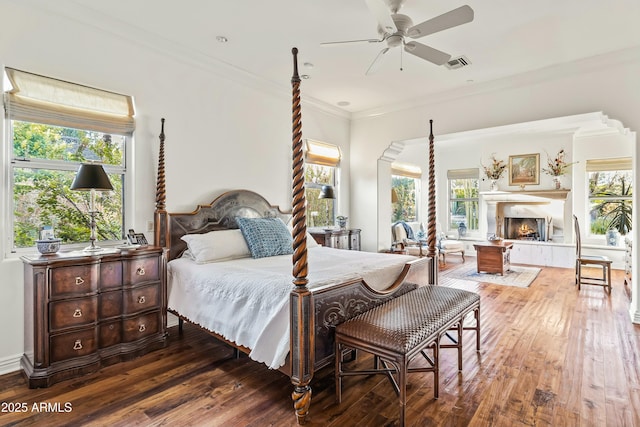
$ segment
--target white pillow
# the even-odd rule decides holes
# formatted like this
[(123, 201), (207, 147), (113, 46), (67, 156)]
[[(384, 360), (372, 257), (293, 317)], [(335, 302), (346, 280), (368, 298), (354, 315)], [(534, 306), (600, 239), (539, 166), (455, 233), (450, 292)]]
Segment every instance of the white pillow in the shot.
[(320, 246), (314, 238), (308, 231), (306, 234), (306, 238), (307, 248), (311, 248), (315, 247)]
[(200, 264), (205, 263), (250, 257), (251, 253), (242, 233), (239, 229), (213, 231), (203, 234), (188, 234), (181, 237), (182, 240), (186, 242), (190, 253), (195, 262)]
[[(311, 248), (315, 247), (320, 246), (310, 233), (307, 230), (306, 236), (307, 248)], [(287, 224), (287, 228), (288, 228), (293, 238), (293, 225), (291, 219)]]
[[(307, 249), (311, 248), (315, 248), (317, 246), (321, 246), (316, 241), (311, 234), (307, 230)], [(289, 229), (289, 233), (291, 233), (291, 237), (293, 238), (293, 222), (291, 218), (287, 224), (287, 228)]]

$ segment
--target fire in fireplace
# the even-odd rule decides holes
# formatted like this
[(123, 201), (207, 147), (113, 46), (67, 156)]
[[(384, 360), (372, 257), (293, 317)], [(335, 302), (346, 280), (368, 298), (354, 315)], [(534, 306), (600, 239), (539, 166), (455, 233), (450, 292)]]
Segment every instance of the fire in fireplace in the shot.
[(525, 218), (509, 217), (504, 219), (504, 238), (514, 240), (546, 241), (546, 220), (543, 218)]

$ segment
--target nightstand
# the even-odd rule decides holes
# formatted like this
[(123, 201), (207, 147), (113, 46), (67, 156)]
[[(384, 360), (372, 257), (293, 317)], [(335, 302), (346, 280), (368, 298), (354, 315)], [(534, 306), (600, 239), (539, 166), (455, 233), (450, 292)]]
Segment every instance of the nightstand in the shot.
[(47, 256), (23, 256), (24, 280), (25, 352), (21, 360), (21, 365), (31, 388), (46, 387), (56, 382), (97, 371), (100, 367), (136, 357), (166, 345), (166, 300), (165, 255), (162, 248), (147, 247), (123, 252), (107, 249), (94, 255), (81, 252), (59, 253)]
[(317, 243), (324, 246), (341, 249), (360, 250), (361, 246), (360, 239), (360, 229), (309, 229), (308, 231)]

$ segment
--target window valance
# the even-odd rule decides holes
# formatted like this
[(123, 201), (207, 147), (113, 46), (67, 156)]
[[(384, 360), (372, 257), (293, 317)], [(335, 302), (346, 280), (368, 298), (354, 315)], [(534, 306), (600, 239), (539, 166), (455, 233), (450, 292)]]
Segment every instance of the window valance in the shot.
[(341, 152), (339, 147), (335, 145), (323, 142), (307, 139), (306, 142), (306, 162), (316, 164), (327, 166), (336, 166), (340, 163), (341, 157)]
[(600, 159), (595, 159), (587, 160), (586, 165), (586, 172), (608, 171), (627, 170), (632, 170), (632, 157), (624, 157), (622, 158)]
[(5, 108), (10, 119), (81, 129), (94, 130), (102, 132), (129, 135), (133, 133), (135, 127), (134, 116), (134, 109), (132, 97), (55, 79), (10, 68), (5, 68), (6, 73), (12, 88), (5, 93)]

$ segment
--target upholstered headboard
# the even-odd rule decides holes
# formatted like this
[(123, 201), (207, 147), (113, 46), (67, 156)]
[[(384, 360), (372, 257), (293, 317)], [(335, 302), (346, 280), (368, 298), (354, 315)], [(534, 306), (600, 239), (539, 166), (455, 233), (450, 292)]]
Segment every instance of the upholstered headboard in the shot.
[(169, 241), (166, 245), (169, 249), (169, 260), (179, 257), (186, 249), (186, 243), (180, 238), (186, 234), (200, 234), (212, 231), (238, 228), (236, 217), (243, 217), (257, 218), (264, 217), (277, 217), (287, 223), (291, 217), (290, 213), (281, 211), (279, 207), (272, 205), (262, 196), (249, 190), (232, 190), (221, 195), (208, 205), (198, 205), (194, 211), (189, 213), (169, 213)]

